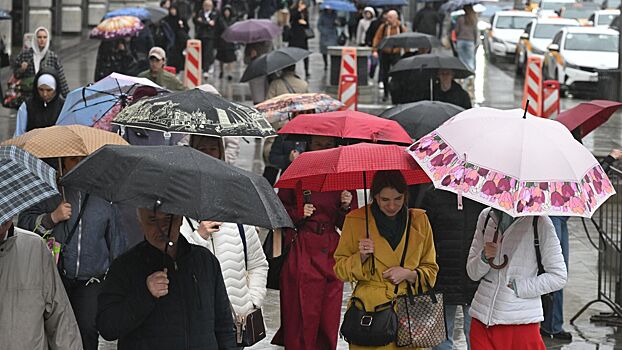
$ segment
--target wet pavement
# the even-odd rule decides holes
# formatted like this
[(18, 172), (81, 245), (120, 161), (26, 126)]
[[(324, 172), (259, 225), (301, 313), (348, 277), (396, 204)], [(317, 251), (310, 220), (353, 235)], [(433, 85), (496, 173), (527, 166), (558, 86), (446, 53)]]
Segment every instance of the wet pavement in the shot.
[[(573, 327), (567, 322), (586, 304), (597, 296), (597, 252), (589, 242), (580, 220), (572, 218), (569, 222), (570, 232), (570, 256), (569, 279), (565, 291), (565, 329), (573, 333), (574, 341), (569, 344), (547, 341), (547, 349), (585, 350), (590, 349), (622, 349), (622, 337), (617, 328), (590, 322), (590, 316), (601, 312), (611, 311), (601, 304), (594, 305), (579, 318)], [(493, 65), (486, 61), (481, 48), (478, 52), (476, 75), (470, 92), (476, 105), (500, 108), (519, 108), (522, 100), (522, 79), (515, 79), (513, 65), (508, 62), (501, 62)], [(78, 37), (66, 37), (60, 44), (58, 49), (70, 87), (75, 88), (91, 82), (94, 72), (96, 54), (98, 42)], [(611, 120), (584, 139), (584, 144), (598, 156), (606, 155), (612, 147), (622, 147), (622, 127), (621, 114), (617, 113)], [(328, 71), (324, 71), (322, 59), (318, 51), (318, 38), (310, 40), (310, 49), (315, 52), (310, 58), (310, 91), (315, 92), (324, 91), (335, 94), (337, 88), (328, 86)], [(250, 94), (247, 84), (237, 83), (243, 68), (238, 62), (233, 81), (211, 79), (207, 82), (214, 84), (225, 97), (237, 101), (250, 104)], [(279, 348), (268, 343), (279, 325), (279, 300), (277, 291), (269, 291), (264, 307), (264, 315), (269, 336), (252, 349), (268, 349)], [(260, 143), (253, 140), (242, 142), (240, 158), (237, 165), (248, 170), (260, 173), (263, 167), (260, 155)], [(379, 101), (381, 96), (376, 84), (362, 88), (359, 109), (373, 113), (378, 113), (390, 106)], [(13, 135), (15, 120), (15, 112), (0, 107), (0, 141), (9, 138)], [(585, 100), (570, 97), (561, 99), (562, 110), (575, 105)], [(463, 333), (457, 325), (455, 339), (457, 339), (456, 349), (466, 349)], [(4, 69), (0, 74), (0, 81), (4, 83), (8, 78), (8, 70)], [(347, 284), (344, 289), (344, 308), (351, 289)], [(102, 342), (101, 349), (115, 349), (114, 345)], [(340, 339), (338, 349), (347, 349), (347, 344)], [(302, 62), (298, 67), (298, 73), (303, 77)], [(215, 73), (210, 76), (217, 76), (218, 66)], [(315, 13), (311, 21), (315, 21)]]

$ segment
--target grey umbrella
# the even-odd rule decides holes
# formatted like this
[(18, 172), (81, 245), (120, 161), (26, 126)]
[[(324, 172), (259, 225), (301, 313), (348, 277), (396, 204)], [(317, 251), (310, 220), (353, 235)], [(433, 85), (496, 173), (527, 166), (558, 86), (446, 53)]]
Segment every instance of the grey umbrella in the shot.
[(393, 120), (399, 123), (407, 132), (411, 138), (415, 141), (437, 128), (452, 117), (465, 110), (463, 108), (452, 104), (438, 101), (421, 101), (417, 102), (411, 103), (396, 106), (386, 110), (378, 116)]
[(413, 56), (399, 60), (393, 67), (390, 72), (390, 74), (413, 70), (421, 70), (430, 73), (431, 76), (435, 76), (439, 69), (449, 69), (454, 71), (455, 78), (460, 79), (468, 77), (475, 74), (467, 68), (457, 57), (437, 54), (423, 54)]
[(438, 46), (438, 41), (435, 37), (423, 33), (411, 32), (406, 32), (391, 36), (386, 37), (382, 40), (378, 46), (378, 49), (381, 50), (385, 48), (424, 48), (431, 49), (433, 45)]
[(160, 211), (171, 214), (182, 215), (199, 220), (211, 220), (252, 225), (267, 228), (294, 227), (292, 222), (270, 184), (263, 177), (227, 164), (192, 148), (180, 146), (126, 146), (106, 145), (89, 156), (62, 178), (61, 183), (87, 193), (91, 193), (113, 203), (124, 203), (139, 208), (156, 208)]
[(295, 64), (299, 61), (309, 56), (311, 53), (310, 51), (294, 47), (287, 47), (269, 52), (252, 61), (246, 69), (240, 81), (245, 82), (257, 77), (264, 76), (274, 73), (287, 67)]

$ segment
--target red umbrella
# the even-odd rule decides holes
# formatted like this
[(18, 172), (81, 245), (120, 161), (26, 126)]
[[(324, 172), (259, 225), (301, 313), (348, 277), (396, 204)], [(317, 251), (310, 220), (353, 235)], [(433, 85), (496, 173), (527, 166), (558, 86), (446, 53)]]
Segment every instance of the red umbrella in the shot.
[(571, 131), (581, 127), (579, 137), (582, 138), (601, 125), (608, 121), (611, 116), (622, 104), (618, 102), (606, 100), (593, 100), (589, 102), (583, 102), (572, 108), (566, 110), (560, 113), (556, 120), (562, 123)]
[(361, 112), (347, 110), (314, 114), (303, 114), (296, 117), (285, 125), (278, 133), (281, 134), (304, 136), (312, 135), (337, 137), (344, 139), (366, 140), (374, 142), (397, 143), (408, 145), (412, 143), (412, 140), (407, 133), (397, 122)]
[(367, 188), (366, 178), (372, 179), (377, 170), (400, 170), (405, 177), (409, 185), (429, 182), (431, 181), (426, 174), (410, 156), (405, 152), (405, 148), (397, 145), (384, 145), (364, 143), (354, 145), (344, 146), (326, 150), (303, 153), (289, 166), (274, 186), (278, 188), (296, 188), (300, 186), (305, 189), (319, 192), (345, 190), (356, 188)]

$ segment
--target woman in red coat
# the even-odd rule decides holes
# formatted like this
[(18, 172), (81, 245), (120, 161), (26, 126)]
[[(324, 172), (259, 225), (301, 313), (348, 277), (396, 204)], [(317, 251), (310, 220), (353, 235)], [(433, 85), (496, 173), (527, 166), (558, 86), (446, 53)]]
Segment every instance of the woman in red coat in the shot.
[[(346, 215), (350, 210), (353, 197), (350, 191), (316, 192), (305, 195), (300, 191), (281, 189), (278, 195), (296, 226), (297, 232), (293, 230), (286, 230), (285, 242), (291, 242), (292, 238), (297, 235), (281, 271), (280, 290), (281, 326), (271, 343), (278, 345), (284, 345), (286, 349), (301, 350), (315, 350), (336, 349), (341, 311), (343, 284), (336, 276), (333, 270), (335, 262), (333, 255), (339, 242), (337, 228), (341, 229)], [(307, 148), (309, 152), (336, 147), (336, 141), (333, 137), (312, 136)], [(292, 159), (298, 155), (293, 153)]]

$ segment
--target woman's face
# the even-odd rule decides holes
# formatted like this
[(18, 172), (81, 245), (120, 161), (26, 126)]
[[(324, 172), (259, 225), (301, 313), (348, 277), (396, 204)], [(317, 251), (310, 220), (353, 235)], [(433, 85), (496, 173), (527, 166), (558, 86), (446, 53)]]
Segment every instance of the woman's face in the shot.
[(384, 187), (378, 194), (374, 196), (374, 200), (378, 205), (380, 209), (383, 213), (389, 217), (395, 217), (401, 210), (405, 203), (405, 194), (399, 192), (393, 188), (389, 187)]
[(198, 136), (200, 140), (195, 143), (194, 148), (201, 152), (217, 159), (221, 159), (220, 139), (211, 137), (204, 137)]
[(41, 50), (46, 46), (48, 38), (47, 32), (43, 30), (39, 30), (36, 34), (37, 43), (40, 50)]
[(173, 7), (170, 7), (169, 10), (169, 14), (172, 16), (177, 16), (177, 8)]
[(322, 136), (312, 136), (308, 146), (309, 151), (317, 151), (321, 150), (330, 149), (336, 147), (336, 141), (334, 137)]
[(229, 18), (231, 16), (231, 12), (228, 8), (224, 10), (223, 13), (224, 17)]
[(368, 11), (365, 12), (365, 16), (367, 19), (371, 19), (372, 18), (372, 14)]
[(45, 103), (48, 103), (55, 97), (56, 93), (55, 89), (54, 89), (49, 86), (44, 84), (40, 86), (38, 86), (37, 90), (40, 97)]

